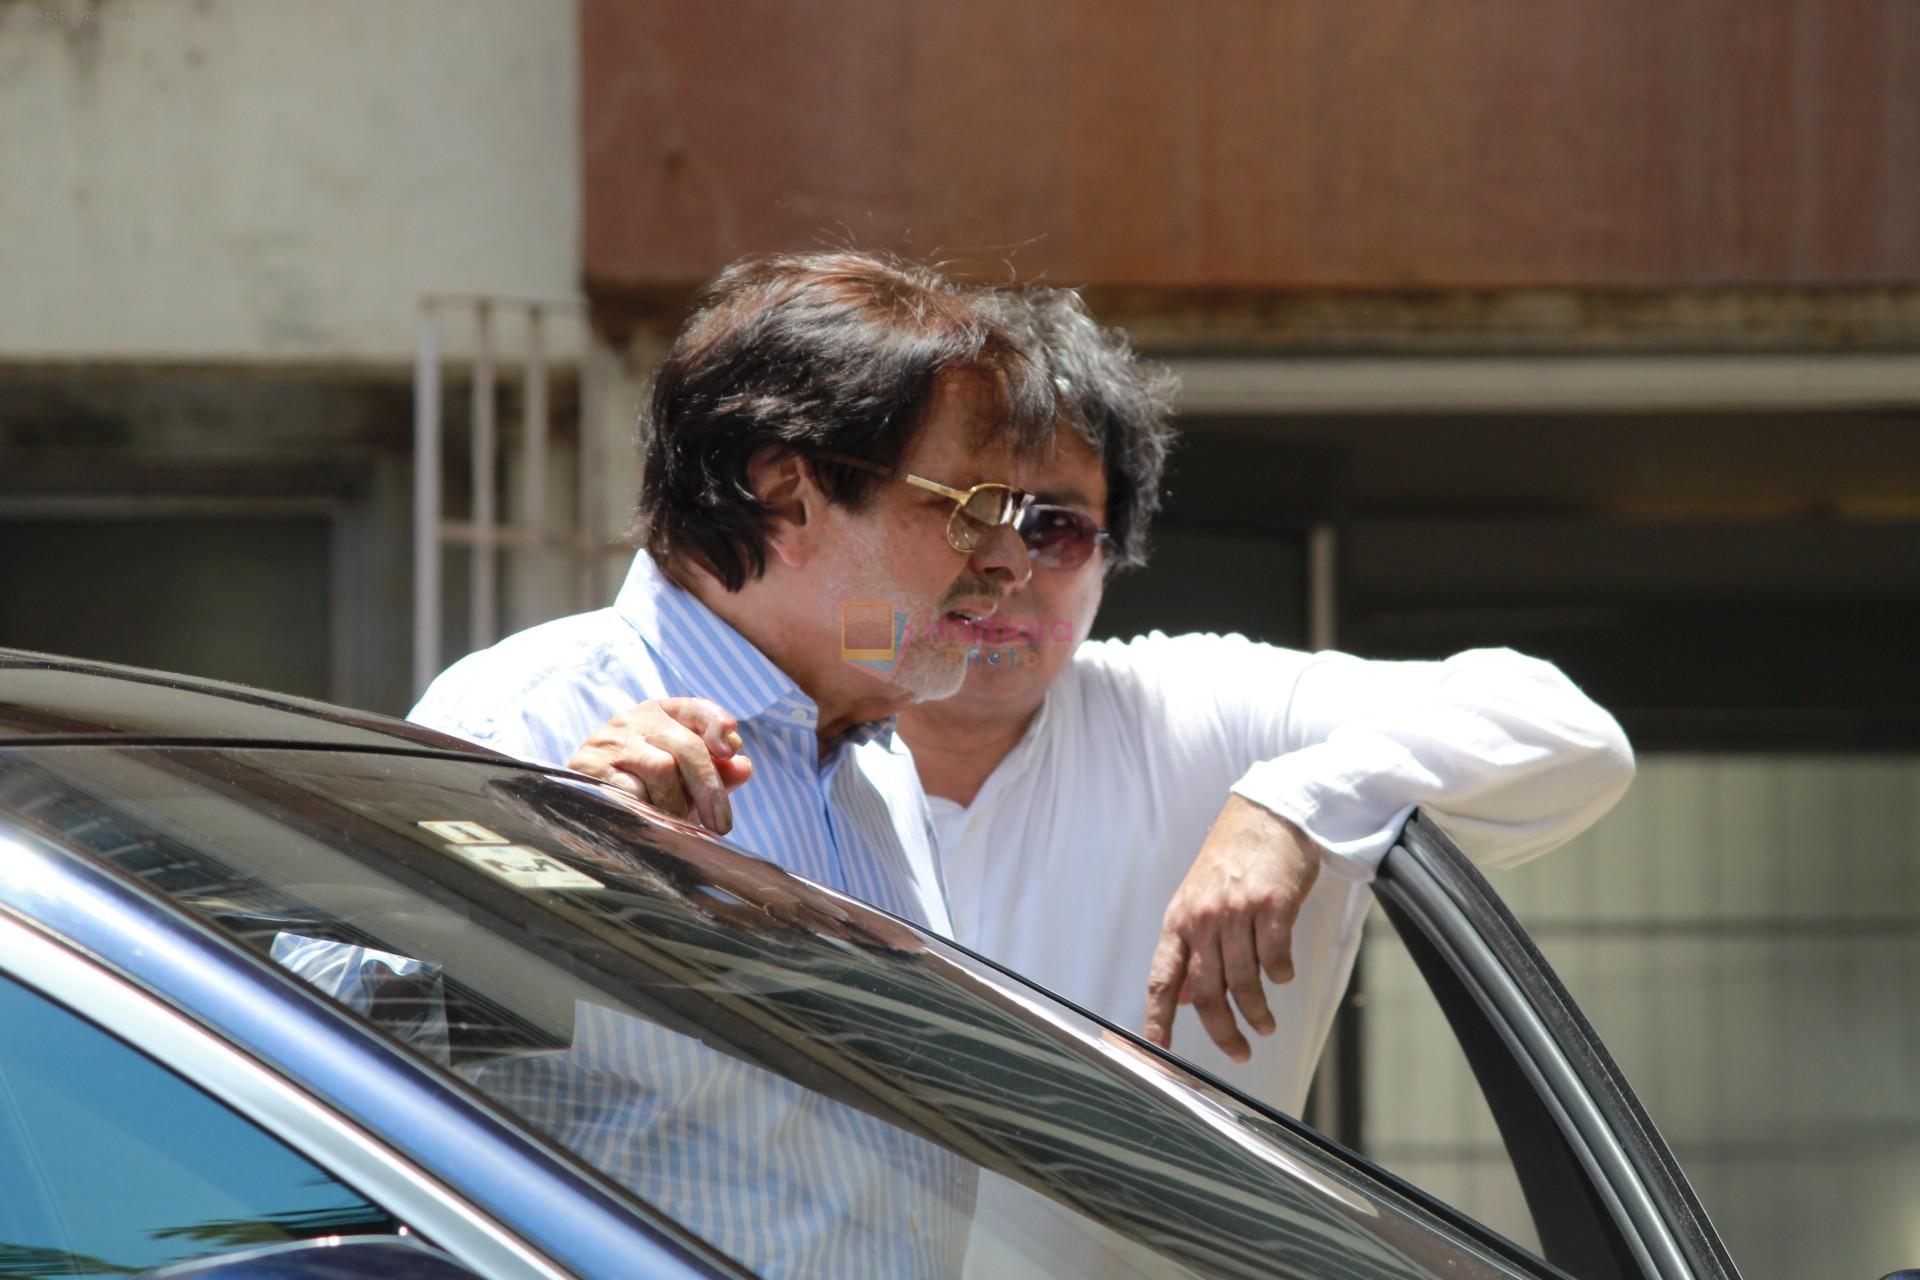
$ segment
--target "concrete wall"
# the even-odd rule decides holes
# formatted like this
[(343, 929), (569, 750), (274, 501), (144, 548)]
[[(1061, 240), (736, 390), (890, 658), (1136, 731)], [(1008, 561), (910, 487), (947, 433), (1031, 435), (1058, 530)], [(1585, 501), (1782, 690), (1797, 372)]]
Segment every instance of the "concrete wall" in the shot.
[(579, 233), (578, 20), (573, 0), (353, 0), (317, 5), (294, 0), (0, 0), (0, 359), (158, 359), (275, 361), (404, 361), (412, 350), (416, 297), (430, 290), (569, 297), (578, 291)]
[[(1580, 1003), (1664, 1134), (1747, 1280), (1881, 1275), (1920, 1259), (1920, 1029), (1920, 923), (1913, 906), (1920, 901), (1920, 755), (1646, 755), (1634, 786), (1614, 813), (1562, 850), (1490, 878)], [(1531, 1232), (1500, 1142), (1452, 1036), (1383, 917), (1372, 920), (1365, 949), (1365, 1148), (1403, 1175), (1524, 1241)]]

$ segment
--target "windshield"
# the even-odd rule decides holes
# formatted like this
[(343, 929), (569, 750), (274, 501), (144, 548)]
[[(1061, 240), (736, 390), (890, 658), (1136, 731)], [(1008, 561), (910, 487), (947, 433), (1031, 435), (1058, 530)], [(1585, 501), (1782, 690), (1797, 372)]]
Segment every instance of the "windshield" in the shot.
[(1438, 1231), (1417, 1206), (1362, 1178), (1245, 1104), (938, 940), (645, 811), (589, 784), (507, 764), (340, 751), (69, 748), (0, 757), (0, 811), (26, 808), (40, 831), (142, 878), (486, 1094), (614, 1181), (766, 1276), (1167, 1276), (1460, 1277), (1522, 1274)]

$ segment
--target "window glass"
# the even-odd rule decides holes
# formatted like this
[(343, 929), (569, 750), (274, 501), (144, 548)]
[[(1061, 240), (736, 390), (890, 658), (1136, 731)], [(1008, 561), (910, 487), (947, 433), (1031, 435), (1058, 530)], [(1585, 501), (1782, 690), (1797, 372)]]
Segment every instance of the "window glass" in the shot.
[(0, 1230), (0, 1277), (123, 1275), (227, 1250), (340, 1234), (392, 1234), (401, 1229), (394, 1219), (240, 1116), (94, 1025), (12, 981), (0, 978)]
[(32, 790), (39, 815), (99, 857), (167, 892), (479, 1089), (752, 1269), (771, 1275), (1030, 1276), (1492, 1277), (1535, 1274), (1241, 1102), (918, 931), (626, 807), (585, 785), (494, 763), (352, 753), (186, 749), (64, 752), (0, 785)]
[[(309, 515), (189, 516), (78, 518), (24, 518), (0, 515), (0, 563), (6, 566), (5, 590), (0, 592), (0, 645), (208, 676), (311, 697), (329, 697), (332, 635), (329, 587), (333, 530), (327, 517)], [(208, 618), (248, 618), (248, 626), (206, 626)]]

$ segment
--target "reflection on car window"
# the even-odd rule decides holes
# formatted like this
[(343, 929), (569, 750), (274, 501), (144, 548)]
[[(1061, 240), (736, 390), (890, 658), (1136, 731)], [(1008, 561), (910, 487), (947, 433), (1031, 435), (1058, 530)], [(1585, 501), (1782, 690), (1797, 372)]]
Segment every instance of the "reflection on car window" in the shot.
[(75, 813), (66, 838), (166, 891), (524, 1118), (585, 1161), (755, 1270), (771, 1276), (1151, 1276), (1476, 1277), (1532, 1274), (1481, 1242), (1462, 1239), (1416, 1207), (1143, 1050), (1113, 1051), (1107, 1033), (917, 931), (565, 780), (494, 763), (344, 753), (183, 750), (72, 753), (35, 781), (42, 796), (65, 789)]
[(395, 1233), (397, 1221), (241, 1117), (95, 1026), (9, 980), (0, 979), (0, 1225), (0, 1277), (123, 1275), (238, 1248), (333, 1235)]

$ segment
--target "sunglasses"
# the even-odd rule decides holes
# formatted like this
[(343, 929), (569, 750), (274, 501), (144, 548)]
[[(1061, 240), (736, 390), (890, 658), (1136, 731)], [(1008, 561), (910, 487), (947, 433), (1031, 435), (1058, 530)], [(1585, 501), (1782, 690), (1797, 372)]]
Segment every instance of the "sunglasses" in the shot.
[(1035, 566), (1055, 570), (1073, 570), (1085, 564), (1099, 543), (1113, 544), (1112, 536), (1089, 516), (1075, 509), (1051, 504), (1034, 503), (1025, 507), (1017, 519), (1016, 526)]
[(969, 554), (978, 549), (995, 528), (1013, 524), (1017, 529), (1022, 516), (1034, 503), (1034, 495), (1024, 490), (996, 482), (980, 483), (962, 491), (913, 474), (892, 471), (869, 461), (829, 451), (817, 451), (817, 456), (833, 462), (878, 474), (942, 495), (956, 503), (946, 527), (947, 538), (953, 550)]

